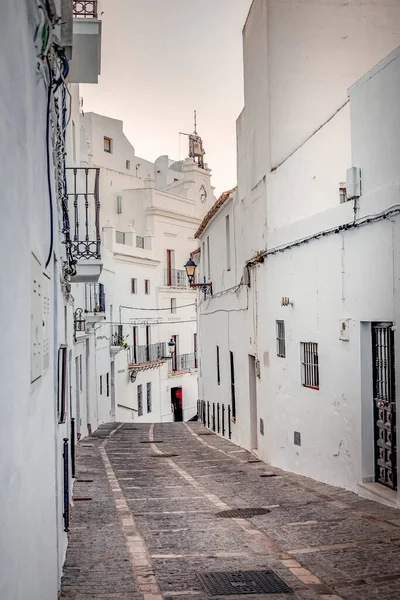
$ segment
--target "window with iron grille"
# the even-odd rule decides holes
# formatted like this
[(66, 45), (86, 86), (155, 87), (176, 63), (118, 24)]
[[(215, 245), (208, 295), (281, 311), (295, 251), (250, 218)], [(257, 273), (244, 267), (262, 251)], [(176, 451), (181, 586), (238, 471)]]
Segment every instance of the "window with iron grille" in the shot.
[(319, 371), (318, 348), (318, 343), (307, 342), (305, 343), (301, 343), (301, 357), (302, 379), (302, 386), (314, 389), (319, 389)]
[(144, 249), (145, 245), (145, 241), (143, 236), (136, 236), (136, 247), (139, 248)]
[(137, 280), (134, 278), (132, 278), (131, 281), (131, 292), (132, 294), (136, 294), (136, 288)]
[(102, 395), (103, 391), (103, 384), (102, 375), (100, 375), (100, 395)]
[(122, 196), (118, 196), (117, 199), (117, 214), (122, 214)]
[(283, 320), (277, 320), (276, 323), (276, 329), (277, 351), (277, 356), (280, 357), (285, 357), (286, 355), (285, 336), (285, 324)]
[(117, 231), (115, 232), (116, 238), (116, 243), (122, 244), (126, 244), (126, 237), (124, 232)]
[(216, 346), (217, 362), (217, 384), (220, 385), (220, 361), (219, 346)]
[(152, 405), (151, 390), (151, 382), (148, 382), (147, 385), (147, 413), (151, 413), (152, 409)]
[(142, 416), (143, 414), (143, 405), (142, 390), (142, 386), (141, 384), (137, 386), (137, 390), (138, 408), (138, 416)]
[(111, 153), (112, 153), (112, 139), (108, 137), (104, 136), (104, 152)]
[(106, 394), (108, 398), (110, 394), (110, 386), (109, 373), (107, 373), (106, 376)]
[(145, 294), (150, 294), (150, 280), (146, 279), (145, 280)]

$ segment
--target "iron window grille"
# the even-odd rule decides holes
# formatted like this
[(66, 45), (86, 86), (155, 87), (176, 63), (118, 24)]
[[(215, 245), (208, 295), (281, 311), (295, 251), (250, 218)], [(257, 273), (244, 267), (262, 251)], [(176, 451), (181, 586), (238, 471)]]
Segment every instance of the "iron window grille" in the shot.
[(104, 285), (100, 283), (94, 284), (85, 284), (85, 313), (94, 313), (105, 312), (105, 292)]
[(91, 18), (98, 19), (98, 0), (73, 0), (73, 16), (76, 18)]
[(132, 278), (131, 281), (131, 292), (132, 294), (136, 294), (136, 284), (137, 280), (134, 278)]
[(232, 414), (232, 418), (236, 420), (236, 401), (235, 380), (234, 360), (234, 356), (232, 351), (230, 351), (230, 363), (231, 385), (231, 398)]
[(151, 382), (148, 382), (147, 385), (147, 413), (151, 413), (152, 409), (152, 405), (151, 390)]
[(117, 214), (122, 214), (122, 196), (118, 196), (117, 199)]
[(145, 240), (143, 236), (136, 236), (136, 247), (139, 248), (144, 249), (145, 245)]
[(106, 376), (106, 394), (108, 398), (110, 394), (110, 384), (109, 373), (107, 373)]
[(220, 385), (220, 359), (219, 346), (216, 346), (217, 367), (217, 384)]
[(318, 347), (318, 343), (309, 342), (301, 343), (301, 357), (302, 379), (302, 386), (314, 389), (319, 389), (319, 370)]
[(164, 281), (166, 286), (171, 287), (182, 287), (186, 288), (188, 285), (187, 275), (185, 270), (167, 269), (165, 271), (165, 277)]
[(116, 231), (115, 233), (115, 237), (116, 243), (117, 243), (125, 245), (126, 243), (126, 235), (124, 232)]
[(277, 356), (280, 357), (286, 357), (285, 333), (285, 324), (283, 320), (277, 320), (276, 323), (276, 330), (277, 352)]
[(137, 387), (137, 391), (138, 407), (138, 416), (142, 416), (143, 414), (143, 405), (142, 390), (142, 386), (140, 383)]
[(102, 395), (103, 391), (103, 382), (102, 375), (100, 375), (100, 395)]

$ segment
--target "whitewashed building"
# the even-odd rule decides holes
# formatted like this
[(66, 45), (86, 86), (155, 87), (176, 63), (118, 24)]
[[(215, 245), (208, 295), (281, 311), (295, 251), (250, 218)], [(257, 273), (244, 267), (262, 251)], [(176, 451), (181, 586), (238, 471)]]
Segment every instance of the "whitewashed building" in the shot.
[[(69, 177), (67, 167), (74, 167), (78, 161), (75, 132), (79, 110), (78, 83), (96, 83), (100, 67), (101, 23), (97, 16), (97, 2), (5, 0), (1, 3), (0, 40), (2, 59), (0, 63), (0, 167), (2, 186), (2, 216), (0, 226), (0, 321), (5, 341), (0, 352), (1, 396), (2, 411), (0, 429), (0, 508), (4, 523), (0, 537), (0, 597), (6, 599), (54, 600), (57, 596), (67, 542), (68, 516), (71, 487), (75, 408), (73, 400), (77, 375), (75, 371), (76, 350), (73, 339), (73, 282), (76, 277), (85, 282), (85, 253), (73, 239), (73, 211), (67, 200), (66, 181)], [(99, 253), (92, 261), (92, 277), (101, 274), (101, 260)], [(88, 375), (82, 378), (82, 393), (92, 383)], [(76, 12), (87, 4), (89, 13), (84, 16)], [(89, 218), (90, 236), (94, 226)]]
[(212, 284), (214, 296), (199, 304), (200, 398), (205, 404), (205, 421), (243, 447), (251, 449), (269, 464), (398, 505), (395, 415), (400, 383), (393, 356), (400, 352), (399, 323), (399, 258), (400, 238), (398, 191), (399, 118), (396, 103), (400, 78), (398, 50), (386, 57), (400, 42), (400, 6), (391, 2), (274, 2), (254, 0), (243, 31), (245, 106), (237, 122), (238, 160), (238, 189), (223, 196), (197, 231), (201, 248), (201, 271)]
[[(184, 266), (198, 245), (193, 236), (206, 212), (215, 201), (208, 166), (192, 158), (176, 162), (163, 155), (153, 163), (137, 156), (134, 149), (125, 136), (122, 121), (87, 112), (84, 117), (81, 132), (82, 151), (87, 155), (85, 167), (98, 173), (98, 188), (101, 204), (99, 221), (101, 230), (103, 269), (98, 284), (81, 284), (75, 296), (74, 306), (79, 330), (83, 328), (87, 338), (88, 328), (92, 329), (96, 351), (97, 393), (98, 419), (103, 422), (108, 420), (156, 422), (189, 419), (196, 415), (198, 394), (197, 375), (196, 292), (190, 288)], [(174, 352), (170, 354), (168, 344), (173, 339)], [(76, 338), (80, 342), (81, 334), (78, 330)]]

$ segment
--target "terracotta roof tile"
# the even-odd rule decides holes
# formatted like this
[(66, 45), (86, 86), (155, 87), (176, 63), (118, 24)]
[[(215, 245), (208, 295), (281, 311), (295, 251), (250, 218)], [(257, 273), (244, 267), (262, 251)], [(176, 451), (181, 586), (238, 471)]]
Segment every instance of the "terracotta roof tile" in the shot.
[(200, 226), (196, 232), (194, 237), (196, 238), (200, 237), (200, 236), (210, 221), (228, 199), (233, 192), (236, 191), (237, 187), (235, 187), (230, 190), (222, 193), (221, 195), (208, 212), (205, 216)]

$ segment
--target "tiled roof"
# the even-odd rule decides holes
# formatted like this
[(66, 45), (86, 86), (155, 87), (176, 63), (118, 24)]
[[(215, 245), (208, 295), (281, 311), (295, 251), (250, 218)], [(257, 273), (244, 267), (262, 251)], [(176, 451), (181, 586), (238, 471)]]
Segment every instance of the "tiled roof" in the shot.
[(210, 221), (213, 217), (225, 203), (233, 192), (238, 188), (235, 187), (230, 190), (222, 193), (218, 200), (214, 204), (205, 216), (199, 228), (196, 232), (194, 236), (196, 238), (200, 237), (200, 236)]

